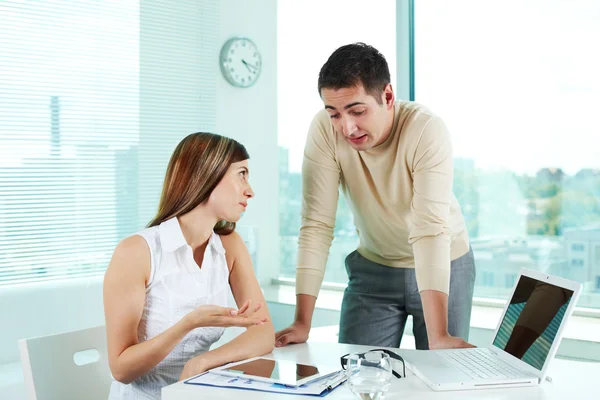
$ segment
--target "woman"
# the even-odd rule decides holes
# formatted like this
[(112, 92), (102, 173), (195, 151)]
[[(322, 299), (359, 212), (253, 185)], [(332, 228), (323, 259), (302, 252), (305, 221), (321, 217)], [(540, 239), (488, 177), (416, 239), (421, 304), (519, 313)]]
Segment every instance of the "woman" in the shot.
[[(195, 133), (184, 138), (174, 151), (167, 170), (157, 215), (144, 230), (123, 240), (116, 248), (104, 279), (104, 301), (110, 369), (115, 380), (111, 387), (109, 399), (159, 399), (162, 387), (226, 363), (268, 353), (274, 348), (274, 329), (265, 306), (265, 301), (251, 265), (251, 259), (242, 239), (233, 229), (254, 193), (249, 183), (248, 154), (245, 148), (235, 140), (208, 133)], [(235, 339), (214, 350), (209, 347), (220, 338), (225, 327), (247, 327), (246, 331)], [(230, 287), (239, 309), (226, 307)]]

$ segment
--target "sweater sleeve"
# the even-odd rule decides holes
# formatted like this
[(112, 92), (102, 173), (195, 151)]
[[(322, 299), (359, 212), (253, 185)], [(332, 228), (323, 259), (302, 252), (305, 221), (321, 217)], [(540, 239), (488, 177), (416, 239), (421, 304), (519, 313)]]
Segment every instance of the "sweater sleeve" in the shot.
[(340, 178), (340, 169), (335, 156), (334, 138), (328, 115), (322, 110), (314, 119), (310, 127), (305, 147), (302, 170), (302, 218), (299, 236), (296, 278), (296, 294), (307, 294), (317, 297), (322, 283), (334, 231)]
[(435, 290), (448, 294), (449, 290), (451, 257), (450, 253), (451, 237), (451, 231), (449, 222), (450, 206), (452, 195), (453, 171), (453, 163), (451, 141), (445, 125), (441, 119), (434, 117), (427, 122), (415, 147), (411, 168), (413, 179), (413, 197), (411, 205), (411, 217), (413, 225), (409, 235), (409, 242), (413, 247), (417, 283), (419, 291), (428, 290)]

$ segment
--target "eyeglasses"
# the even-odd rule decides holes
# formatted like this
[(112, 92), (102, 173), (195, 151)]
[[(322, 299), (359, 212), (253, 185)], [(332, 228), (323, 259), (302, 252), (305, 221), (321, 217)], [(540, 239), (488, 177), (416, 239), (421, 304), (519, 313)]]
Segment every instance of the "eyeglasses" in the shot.
[[(392, 373), (395, 377), (399, 379), (403, 377), (406, 377), (405, 372), (405, 364), (403, 358), (399, 355), (389, 350), (385, 349), (374, 349), (364, 353), (357, 353), (358, 358), (366, 361), (362, 361), (361, 364), (374, 366), (374, 363), (367, 362), (366, 359), (365, 354), (377, 351), (382, 352), (386, 354), (391, 358), (400, 361), (402, 364), (402, 376), (394, 370), (392, 368)], [(346, 370), (346, 368), (348, 361), (348, 357), (352, 354), (346, 354), (340, 358), (342, 369)]]

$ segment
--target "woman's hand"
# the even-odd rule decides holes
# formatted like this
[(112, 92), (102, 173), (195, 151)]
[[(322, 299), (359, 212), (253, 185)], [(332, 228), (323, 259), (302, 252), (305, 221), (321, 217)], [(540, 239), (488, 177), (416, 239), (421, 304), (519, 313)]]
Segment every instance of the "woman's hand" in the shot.
[(247, 327), (264, 324), (269, 319), (257, 317), (255, 313), (262, 308), (262, 303), (259, 303), (255, 306), (251, 307), (251, 301), (247, 300), (240, 309), (210, 305), (198, 306), (195, 310), (189, 313), (184, 317), (193, 329), (200, 327)]

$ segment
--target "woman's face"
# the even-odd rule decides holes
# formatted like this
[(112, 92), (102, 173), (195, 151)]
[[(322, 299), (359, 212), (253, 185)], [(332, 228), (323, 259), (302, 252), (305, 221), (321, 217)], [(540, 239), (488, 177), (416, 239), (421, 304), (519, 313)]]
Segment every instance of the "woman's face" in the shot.
[(212, 192), (208, 200), (209, 207), (215, 211), (219, 220), (224, 220), (230, 222), (237, 222), (248, 205), (248, 200), (254, 196), (252, 189), (249, 183), (249, 173), (248, 160), (232, 163), (225, 175)]

